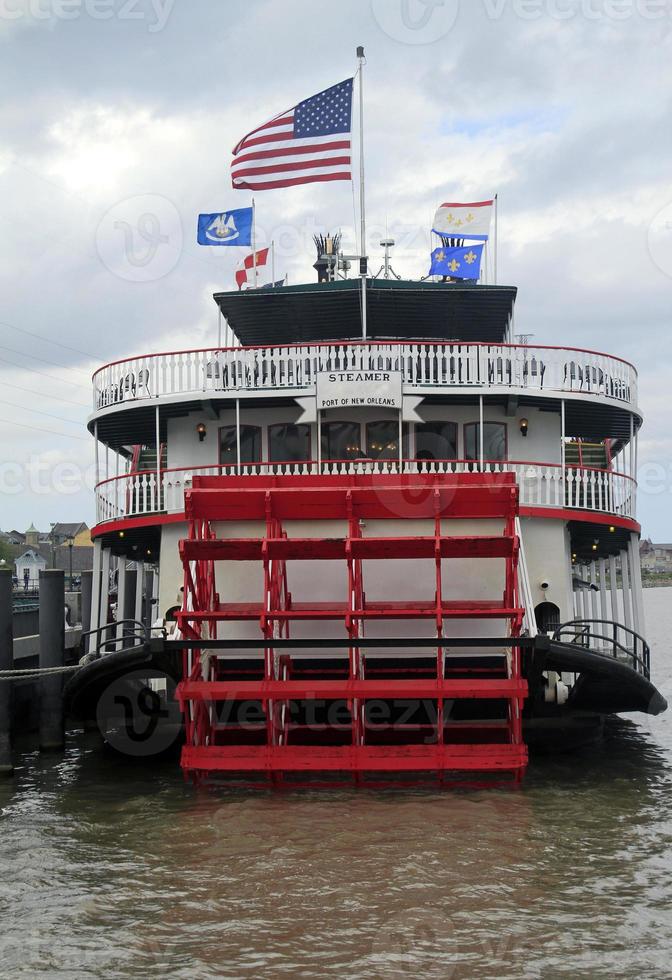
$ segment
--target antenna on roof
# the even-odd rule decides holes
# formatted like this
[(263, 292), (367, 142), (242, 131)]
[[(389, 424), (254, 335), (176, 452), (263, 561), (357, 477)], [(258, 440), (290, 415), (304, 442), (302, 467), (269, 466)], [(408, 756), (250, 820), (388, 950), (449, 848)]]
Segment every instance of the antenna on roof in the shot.
[(388, 280), (393, 277), (399, 280), (403, 277), (399, 276), (391, 265), (391, 258), (390, 249), (396, 245), (395, 240), (389, 236), (380, 241), (380, 246), (385, 248), (384, 255), (384, 260), (383, 265), (373, 278), (378, 278), (382, 271), (384, 279)]

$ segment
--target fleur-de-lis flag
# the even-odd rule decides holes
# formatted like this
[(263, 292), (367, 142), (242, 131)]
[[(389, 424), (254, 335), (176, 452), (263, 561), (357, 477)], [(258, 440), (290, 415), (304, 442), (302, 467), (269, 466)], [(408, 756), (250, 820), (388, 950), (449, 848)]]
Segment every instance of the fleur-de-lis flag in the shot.
[(463, 204), (451, 203), (442, 204), (438, 209), (435, 215), (432, 229), (435, 233), (445, 236), (486, 241), (489, 236), (493, 200)]
[(457, 279), (478, 280), (480, 276), (480, 269), (484, 244), (461, 247), (439, 247), (432, 252), (429, 276), (437, 275), (446, 276)]

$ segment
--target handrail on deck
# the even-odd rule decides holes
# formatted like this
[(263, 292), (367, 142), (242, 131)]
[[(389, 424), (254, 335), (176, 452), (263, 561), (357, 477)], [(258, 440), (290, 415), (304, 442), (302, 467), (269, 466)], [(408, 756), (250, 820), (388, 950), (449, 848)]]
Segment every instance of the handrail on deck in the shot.
[(446, 341), (382, 341), (374, 340), (276, 346), (198, 349), (141, 355), (106, 364), (93, 373), (94, 411), (143, 400), (199, 393), (311, 391), (320, 372), (336, 370), (393, 370), (399, 372), (408, 391), (459, 388), (508, 389), (583, 393), (635, 406), (637, 399), (637, 372), (632, 365), (616, 356), (574, 348)]
[[(575, 619), (559, 626), (555, 631), (552, 638), (555, 641), (569, 643), (583, 647), (597, 653), (610, 656), (617, 660), (623, 659), (630, 660), (634, 670), (650, 679), (650, 648), (642, 636), (631, 629), (613, 620), (601, 619)], [(619, 633), (625, 634), (622, 638)]]

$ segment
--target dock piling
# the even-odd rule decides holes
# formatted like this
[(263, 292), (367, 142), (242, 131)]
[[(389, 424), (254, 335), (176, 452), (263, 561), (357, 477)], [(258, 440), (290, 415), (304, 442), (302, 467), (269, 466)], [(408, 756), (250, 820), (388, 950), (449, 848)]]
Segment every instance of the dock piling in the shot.
[[(4, 671), (13, 669), (13, 614), (12, 591), (12, 573), (10, 568), (0, 570), (0, 670)], [(11, 736), (12, 682), (8, 681), (0, 681), (0, 775), (10, 775), (13, 771)]]
[[(64, 614), (65, 604), (64, 571), (50, 569), (41, 571), (39, 575), (39, 665), (41, 669), (63, 666), (65, 649), (64, 640)], [(39, 681), (39, 738), (41, 752), (62, 749), (64, 744), (63, 674), (56, 674), (52, 676), (42, 676)]]

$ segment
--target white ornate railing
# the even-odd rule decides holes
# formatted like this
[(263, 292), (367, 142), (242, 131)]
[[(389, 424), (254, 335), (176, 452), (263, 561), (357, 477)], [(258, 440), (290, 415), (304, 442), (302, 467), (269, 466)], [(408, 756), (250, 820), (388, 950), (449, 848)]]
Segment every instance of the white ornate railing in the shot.
[[(360, 460), (354, 461), (313, 461), (243, 464), (239, 466), (213, 466), (163, 470), (159, 477), (155, 471), (132, 473), (106, 480), (96, 486), (97, 523), (161, 513), (181, 513), (184, 506), (184, 491), (191, 486), (193, 475), (301, 475), (389, 474), (399, 472), (399, 462), (392, 460)], [(520, 487), (521, 506), (532, 507), (567, 508), (599, 512), (634, 518), (636, 513), (636, 481), (626, 475), (606, 470), (567, 466), (564, 471), (561, 465), (518, 461), (485, 461), (482, 468), (485, 473), (514, 472)], [(449, 474), (482, 470), (478, 463), (471, 461), (409, 460), (403, 462), (403, 473)]]
[(464, 388), (527, 389), (548, 392), (580, 392), (637, 405), (637, 374), (632, 364), (608, 355), (579, 349), (509, 345), (445, 343), (369, 343), (365, 342), (276, 347), (213, 349), (153, 354), (131, 358), (104, 366), (94, 374), (94, 411), (124, 403), (178, 395), (192, 396), (216, 392), (243, 392), (314, 391), (317, 372), (332, 370), (400, 370), (406, 391), (436, 388)]

